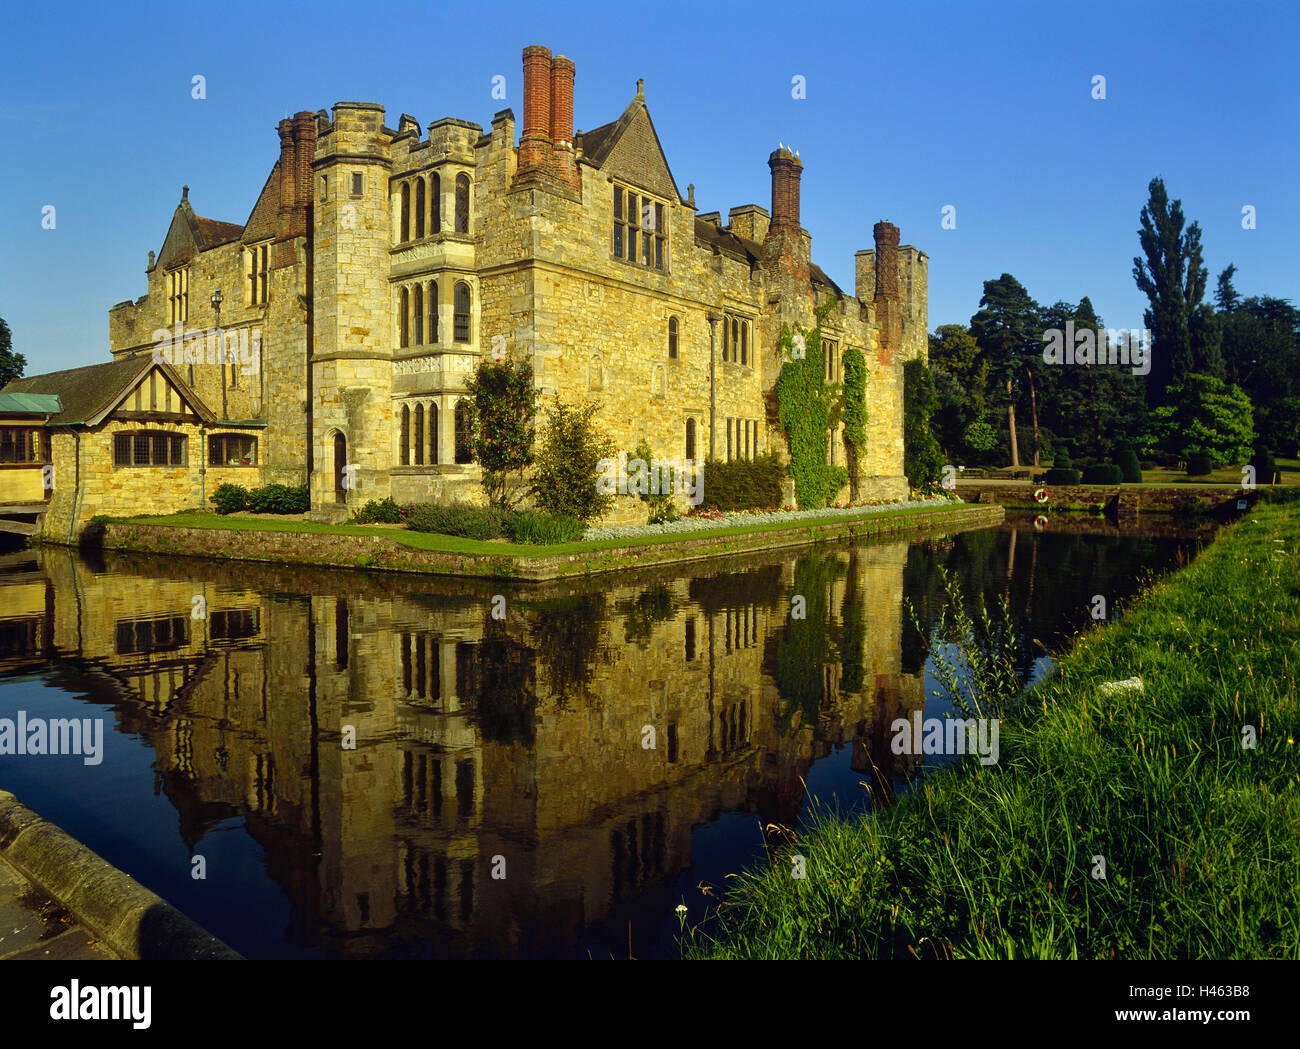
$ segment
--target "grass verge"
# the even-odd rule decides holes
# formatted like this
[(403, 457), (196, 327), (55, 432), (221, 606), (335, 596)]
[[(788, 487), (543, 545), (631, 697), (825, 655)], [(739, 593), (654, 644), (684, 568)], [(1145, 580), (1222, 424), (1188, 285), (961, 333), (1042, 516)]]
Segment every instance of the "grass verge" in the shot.
[[(713, 932), (686, 936), (687, 957), (762, 958), (929, 957), (954, 958), (1300, 958), (1300, 912), (1294, 904), (1300, 877), (1300, 716), (1296, 681), (1300, 674), (1300, 506), (1261, 506), (1225, 532), (1189, 567), (1146, 590), (1124, 619), (1081, 636), (1050, 677), (1001, 726), (1001, 761), (994, 767), (965, 763), (922, 782), (879, 815), (847, 820), (823, 816), (801, 841), (774, 854), (772, 865), (733, 878)], [(1099, 696), (1100, 683), (1140, 675), (1144, 691)], [(806, 879), (794, 880), (788, 851), (806, 859)], [(1247, 725), (1258, 737), (1254, 749), (1243, 746)], [(1106, 877), (1094, 878), (1097, 856), (1104, 857)]]

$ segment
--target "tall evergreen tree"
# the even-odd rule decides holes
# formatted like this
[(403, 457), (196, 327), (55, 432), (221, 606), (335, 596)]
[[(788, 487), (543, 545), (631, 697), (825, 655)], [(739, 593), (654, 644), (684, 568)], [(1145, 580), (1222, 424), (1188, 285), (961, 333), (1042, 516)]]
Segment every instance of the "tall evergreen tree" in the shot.
[(1185, 219), (1180, 200), (1170, 201), (1162, 178), (1153, 178), (1149, 184), (1149, 198), (1140, 215), (1139, 240), (1145, 259), (1134, 256), (1133, 279), (1152, 305), (1144, 314), (1145, 325), (1152, 331), (1152, 367), (1147, 379), (1148, 404), (1161, 404), (1167, 388), (1195, 369), (1196, 358), (1213, 358), (1212, 333), (1203, 315), (1193, 324), (1205, 292), (1208, 272), (1202, 260), (1201, 229), (1194, 221), (1184, 231)]
[(1043, 344), (1038, 305), (1020, 282), (1009, 273), (1004, 273), (998, 279), (985, 282), (979, 310), (971, 319), (970, 329), (989, 365), (989, 383), (1008, 415), (1010, 462), (1014, 468), (1020, 465), (1016, 425), (1017, 402), (1027, 393), (1033, 419), (1036, 445), (1037, 419), (1034, 380), (1035, 372), (1041, 369)]

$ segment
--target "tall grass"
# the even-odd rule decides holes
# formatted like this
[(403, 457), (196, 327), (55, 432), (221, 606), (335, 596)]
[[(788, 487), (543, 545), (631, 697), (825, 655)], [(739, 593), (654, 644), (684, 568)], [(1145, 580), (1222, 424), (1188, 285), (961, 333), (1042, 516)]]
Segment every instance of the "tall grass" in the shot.
[[(1122, 620), (1081, 636), (1050, 678), (1026, 694), (1002, 728), (1000, 765), (983, 767), (971, 760), (923, 781), (889, 810), (847, 821), (821, 814), (801, 841), (775, 851), (770, 865), (734, 878), (713, 931), (683, 937), (687, 957), (816, 958), (1300, 958), (1300, 912), (1294, 902), (1300, 879), (1300, 712), (1296, 681), (1300, 646), (1300, 508), (1263, 505), (1228, 531), (1185, 570), (1145, 589)], [(1099, 694), (1101, 682), (1140, 676), (1144, 689)], [(806, 857), (806, 879), (793, 879), (787, 851)], [(1256, 746), (1243, 747), (1245, 726), (1255, 729)]]

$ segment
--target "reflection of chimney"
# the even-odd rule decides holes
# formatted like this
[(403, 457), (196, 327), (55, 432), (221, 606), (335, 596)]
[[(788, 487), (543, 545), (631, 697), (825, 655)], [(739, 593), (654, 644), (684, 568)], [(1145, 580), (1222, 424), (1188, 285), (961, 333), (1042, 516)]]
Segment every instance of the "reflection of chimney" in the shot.
[[(551, 102), (552, 80), (552, 57), (549, 49), (538, 45), (531, 45), (523, 49), (524, 89), (524, 119), (518, 159), (518, 174), (522, 176), (543, 170), (549, 160), (551, 149), (552, 109)], [(570, 100), (568, 118), (570, 129), (572, 122), (572, 109)]]
[(769, 156), (772, 188), (772, 201), (770, 231), (789, 230), (796, 232), (800, 231), (800, 184), (803, 164), (789, 149), (781, 146)]

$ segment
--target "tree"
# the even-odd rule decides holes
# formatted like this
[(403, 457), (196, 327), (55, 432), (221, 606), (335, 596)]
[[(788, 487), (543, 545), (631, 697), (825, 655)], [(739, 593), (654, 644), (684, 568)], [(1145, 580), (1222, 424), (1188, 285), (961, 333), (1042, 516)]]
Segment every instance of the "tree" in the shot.
[(943, 454), (931, 431), (930, 420), (937, 401), (928, 367), (921, 360), (909, 360), (904, 367), (904, 405), (903, 424), (905, 447), (904, 469), (911, 487), (918, 488), (939, 478), (944, 464)]
[(931, 431), (939, 442), (949, 461), (958, 462), (965, 449), (965, 433), (970, 426), (983, 418), (986, 409), (989, 362), (982, 357), (979, 345), (964, 324), (941, 325), (929, 338), (929, 365), (936, 396), (935, 410), (931, 418)]
[(1217, 307), (1220, 312), (1233, 312), (1239, 300), (1239, 296), (1232, 279), (1236, 271), (1235, 264), (1230, 264), (1218, 275), (1215, 295)]
[(1201, 230), (1195, 221), (1184, 231), (1185, 219), (1180, 200), (1170, 201), (1162, 178), (1153, 178), (1149, 184), (1149, 199), (1140, 214), (1139, 240), (1145, 259), (1134, 257), (1133, 275), (1139, 289), (1147, 296), (1151, 306), (1144, 314), (1144, 322), (1152, 332), (1152, 368), (1148, 378), (1148, 404), (1158, 405), (1168, 389), (1194, 370), (1197, 356), (1203, 360), (1212, 355), (1206, 341), (1211, 337), (1202, 315), (1194, 339), (1192, 322), (1204, 295), (1208, 272), (1202, 261)]
[(1207, 455), (1217, 464), (1244, 463), (1251, 454), (1254, 437), (1251, 402), (1243, 390), (1211, 376), (1189, 373), (1182, 382), (1165, 390), (1164, 403), (1152, 417), (1152, 436), (1164, 451), (1187, 459), (1199, 453)]
[(0, 317), (0, 389), (13, 379), (21, 377), (24, 373), (26, 363), (24, 355), (12, 352), (12, 337), (10, 329), (4, 319)]
[(1042, 340), (1038, 306), (1018, 280), (1006, 272), (996, 280), (985, 282), (979, 310), (971, 319), (970, 330), (989, 365), (990, 385), (1004, 402), (1008, 422), (1011, 466), (1020, 466), (1016, 427), (1016, 405), (1023, 391), (1027, 390), (1033, 417), (1036, 445), (1038, 428), (1034, 386), (1034, 372), (1041, 363)]
[(536, 467), (531, 491), (539, 508), (552, 515), (568, 515), (587, 521), (600, 518), (613, 505), (615, 494), (601, 490), (597, 483), (602, 471), (601, 460), (614, 458), (614, 442), (596, 426), (594, 418), (599, 408), (598, 404), (586, 402), (576, 406), (567, 405), (556, 395), (554, 404), (546, 409), (546, 420), (535, 462)]
[[(484, 359), (466, 384), (469, 397), (469, 423), (475, 458), (482, 468), (482, 484), (491, 505), (504, 509), (523, 498), (523, 471), (533, 463), (534, 427), (538, 398), (532, 366), (529, 361), (517, 362), (509, 358), (500, 362)], [(507, 485), (510, 473), (519, 474), (513, 497)]]

